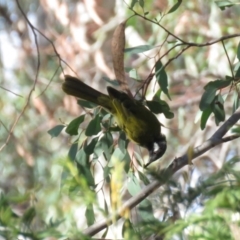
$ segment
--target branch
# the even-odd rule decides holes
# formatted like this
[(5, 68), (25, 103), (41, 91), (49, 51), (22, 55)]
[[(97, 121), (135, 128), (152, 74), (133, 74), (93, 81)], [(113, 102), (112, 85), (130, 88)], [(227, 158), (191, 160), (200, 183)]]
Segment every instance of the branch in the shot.
[(131, 9), (131, 10), (136, 16), (140, 17), (145, 20), (157, 25), (163, 29), (167, 34), (171, 36), (177, 40), (181, 42), (181, 43), (174, 45), (176, 46), (180, 46), (187, 45), (192, 47), (193, 46), (198, 47), (202, 47), (212, 45), (218, 42), (221, 42), (228, 39), (238, 37), (240, 36), (239, 32), (238, 34), (232, 34), (224, 36), (221, 37), (212, 41), (211, 41), (204, 43), (198, 43), (190, 42), (186, 41), (174, 34), (158, 22), (155, 21), (151, 19), (136, 12), (135, 10)]
[[(139, 17), (149, 22), (157, 25), (165, 31), (168, 35), (168, 36), (172, 36), (174, 38), (178, 41), (178, 43), (174, 45), (174, 46), (167, 50), (168, 51), (161, 56), (160, 56), (158, 60), (161, 60), (164, 56), (168, 55), (171, 51), (177, 47), (181, 47), (182, 46), (183, 48), (176, 56), (171, 58), (163, 65), (163, 69), (167, 69), (166, 68), (173, 60), (178, 58), (184, 52), (188, 49), (192, 47), (202, 47), (209, 46), (215, 44), (219, 42), (222, 42), (223, 46), (229, 62), (231, 71), (233, 76), (233, 73), (229, 58), (225, 48), (224, 41), (228, 39), (239, 37), (240, 37), (240, 35), (239, 33), (235, 34), (232, 34), (220, 37), (220, 38), (212, 40), (213, 41), (208, 41), (204, 43), (200, 43), (188, 42), (174, 34), (157, 21), (155, 20), (153, 20), (144, 15), (144, 16), (138, 13), (132, 8), (129, 9), (134, 13), (134, 15)], [(153, 70), (155, 67), (156, 63), (155, 63), (149, 75), (152, 74)]]
[(92, 236), (107, 227), (113, 223), (113, 219), (117, 220), (121, 218), (124, 214), (132, 209), (153, 192), (165, 183), (166, 183), (169, 178), (176, 172), (183, 167), (191, 162), (195, 158), (201, 155), (210, 149), (222, 143), (235, 139), (240, 135), (233, 135), (229, 137), (223, 138), (223, 137), (228, 131), (240, 118), (240, 109), (238, 109), (233, 115), (229, 117), (229, 118), (208, 140), (201, 145), (191, 150), (191, 157), (188, 153), (178, 158), (176, 158), (168, 168), (158, 173), (158, 178), (160, 175), (161, 179), (155, 180), (144, 188), (144, 189), (135, 196), (126, 201), (114, 216), (113, 215), (104, 220), (93, 225), (83, 231), (83, 234), (87, 235)]
[[(53, 42), (31, 23), (26, 14), (23, 10), (19, 2), (19, 0), (16, 0), (16, 2), (17, 6), (23, 17), (32, 31), (37, 52), (37, 61), (36, 72), (33, 85), (29, 92), (26, 102), (22, 110), (18, 116), (17, 116), (10, 129), (7, 137), (5, 141), (0, 148), (0, 152), (5, 148), (11, 139), (14, 133), (14, 130), (21, 118), (24, 114), (28, 107), (33, 93), (35, 89), (35, 87), (37, 83), (40, 67), (40, 51), (38, 41), (37, 32), (48, 41), (49, 41), (56, 55), (59, 60), (59, 65), (63, 73), (63, 68), (61, 64), (62, 61), (64, 63), (74, 72), (71, 68), (60, 56)], [(0, 14), (2, 10), (0, 7)], [(6, 90), (10, 92), (12, 91), (8, 90)], [(52, 82), (50, 81), (49, 85)], [(54, 76), (56, 73), (55, 71)], [(2, 87), (1, 87), (1, 88), (5, 89)]]
[(15, 120), (10, 130), (7, 138), (5, 142), (0, 148), (0, 152), (6, 147), (10, 140), (13, 134), (15, 128), (18, 123), (28, 107), (30, 102), (31, 97), (35, 89), (35, 85), (36, 86), (39, 73), (40, 65), (40, 54), (38, 42), (37, 35), (33, 26), (27, 17), (22, 8), (18, 0), (16, 0), (17, 5), (20, 11), (27, 22), (33, 34), (34, 38), (35, 45), (37, 50), (37, 63), (36, 72), (33, 85), (29, 93), (25, 104), (22, 110), (18, 116)]

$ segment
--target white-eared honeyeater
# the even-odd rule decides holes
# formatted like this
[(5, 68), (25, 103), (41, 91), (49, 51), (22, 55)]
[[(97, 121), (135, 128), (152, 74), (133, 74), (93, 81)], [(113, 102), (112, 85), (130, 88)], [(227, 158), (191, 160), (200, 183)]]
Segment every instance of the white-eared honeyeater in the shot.
[(91, 102), (101, 106), (108, 110), (115, 118), (118, 125), (126, 134), (128, 138), (139, 145), (148, 149), (149, 153), (149, 160), (145, 167), (154, 161), (158, 160), (165, 153), (167, 146), (165, 135), (161, 134), (161, 125), (156, 116), (147, 108), (140, 101), (136, 100), (128, 95), (124, 92), (119, 91), (111, 87), (107, 86), (108, 95), (102, 93), (94, 89), (78, 79), (72, 76), (66, 75), (65, 77), (65, 81), (62, 86), (63, 91), (68, 94)]

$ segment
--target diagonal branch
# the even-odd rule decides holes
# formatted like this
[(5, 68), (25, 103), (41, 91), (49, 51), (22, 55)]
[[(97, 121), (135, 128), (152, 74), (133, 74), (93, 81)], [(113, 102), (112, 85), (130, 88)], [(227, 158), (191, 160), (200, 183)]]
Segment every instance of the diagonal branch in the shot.
[(223, 138), (223, 137), (228, 131), (240, 118), (240, 109), (239, 109), (231, 116), (230, 116), (228, 120), (221, 126), (219, 128), (210, 138), (201, 145), (193, 149), (190, 157), (188, 153), (180, 157), (175, 159), (169, 167), (157, 174), (161, 177), (161, 179), (155, 180), (144, 188), (144, 189), (135, 196), (126, 201), (114, 216), (111, 216), (104, 220), (93, 225), (83, 231), (83, 234), (87, 235), (92, 236), (107, 227), (113, 223), (113, 219), (117, 220), (124, 216), (124, 213), (135, 207), (138, 204), (166, 182), (173, 174), (183, 167), (191, 162), (195, 158), (201, 155), (210, 149), (220, 144), (230, 140), (236, 139), (240, 135), (234, 135), (229, 137)]

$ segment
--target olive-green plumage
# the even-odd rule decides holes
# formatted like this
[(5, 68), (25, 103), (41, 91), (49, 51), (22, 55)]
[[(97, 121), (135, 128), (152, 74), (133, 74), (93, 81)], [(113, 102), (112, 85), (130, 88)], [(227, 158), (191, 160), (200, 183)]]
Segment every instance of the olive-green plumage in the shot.
[(149, 162), (145, 167), (162, 156), (166, 150), (166, 140), (165, 136), (161, 134), (161, 125), (156, 116), (149, 110), (140, 102), (132, 98), (125, 93), (117, 90), (111, 87), (107, 87), (108, 95), (102, 93), (96, 90), (74, 77), (67, 75), (65, 77), (65, 81), (62, 86), (63, 91), (68, 94), (94, 103), (103, 107), (113, 114), (116, 120), (118, 125), (126, 134), (129, 139), (133, 141), (139, 145), (148, 149), (150, 157)]

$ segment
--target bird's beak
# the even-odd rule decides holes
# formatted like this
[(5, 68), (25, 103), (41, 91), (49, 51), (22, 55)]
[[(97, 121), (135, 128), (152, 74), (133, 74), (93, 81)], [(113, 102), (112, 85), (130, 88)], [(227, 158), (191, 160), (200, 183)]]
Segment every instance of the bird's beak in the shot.
[(144, 168), (148, 167), (151, 163), (157, 160), (163, 156), (167, 148), (167, 144), (165, 135), (160, 135), (160, 137), (154, 141), (150, 147), (148, 148), (149, 152), (149, 159), (148, 163), (144, 165)]

